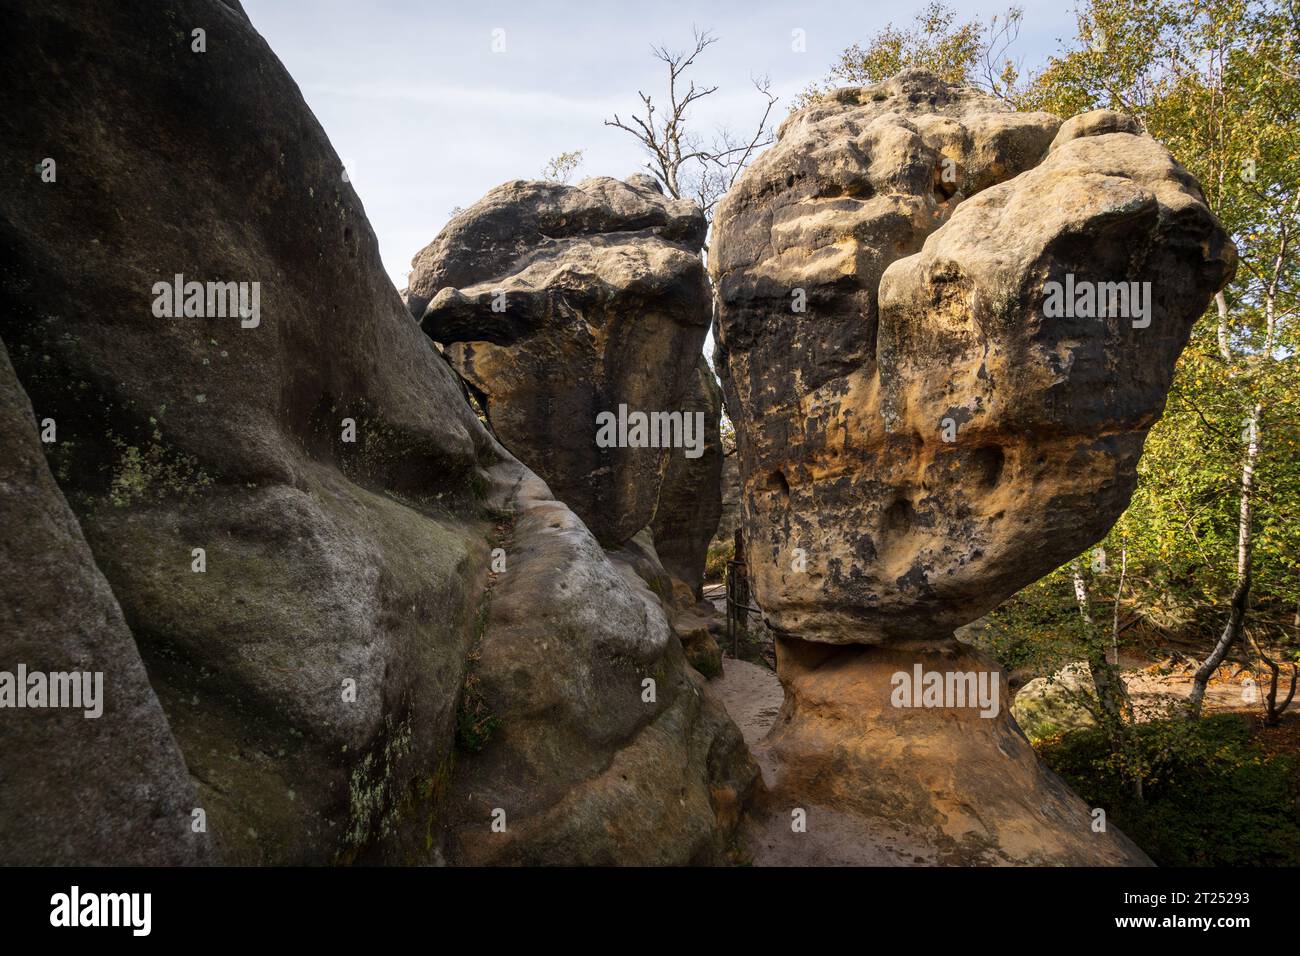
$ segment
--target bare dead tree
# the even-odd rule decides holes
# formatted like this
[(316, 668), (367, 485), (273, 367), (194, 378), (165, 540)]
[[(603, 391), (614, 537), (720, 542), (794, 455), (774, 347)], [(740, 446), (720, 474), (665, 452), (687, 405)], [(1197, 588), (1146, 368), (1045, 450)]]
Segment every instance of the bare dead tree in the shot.
[(687, 74), (701, 54), (718, 39), (708, 31), (693, 30), (694, 42), (689, 51), (672, 51), (663, 45), (652, 48), (652, 54), (666, 66), (668, 72), (666, 97), (658, 105), (652, 95), (638, 90), (643, 109), (626, 121), (617, 114), (603, 122), (631, 134), (649, 154), (647, 167), (672, 198), (695, 200), (711, 222), (713, 208), (756, 153), (774, 140), (769, 122), (777, 97), (772, 94), (770, 79), (765, 76), (751, 80), (766, 103), (752, 135), (737, 137), (724, 128), (717, 131), (708, 145), (688, 124), (687, 112), (695, 102), (718, 91), (718, 86), (698, 86)]
[(1023, 17), (1023, 9), (1012, 5), (1003, 15), (994, 15), (983, 31), (977, 52), (977, 62), (972, 74), (975, 84), (1003, 100), (1011, 102), (1017, 90), (1017, 85), (1021, 76), (1023, 60), (1012, 60), (1009, 55), (1018, 38)]

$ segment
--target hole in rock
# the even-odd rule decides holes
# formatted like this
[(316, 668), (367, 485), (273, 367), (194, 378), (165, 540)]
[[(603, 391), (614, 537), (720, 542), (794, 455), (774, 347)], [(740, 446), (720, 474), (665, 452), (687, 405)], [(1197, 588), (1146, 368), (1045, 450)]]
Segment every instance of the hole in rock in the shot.
[(972, 453), (972, 462), (976, 475), (976, 480), (979, 486), (986, 489), (995, 487), (1000, 479), (1006, 457), (1001, 447), (996, 445), (986, 445), (978, 448)]
[(897, 499), (884, 512), (882, 520), (882, 530), (887, 534), (893, 535), (906, 533), (914, 524), (917, 516), (913, 505), (906, 499)]
[(788, 498), (790, 493), (790, 487), (785, 475), (779, 470), (772, 473), (769, 477), (767, 483), (768, 490), (779, 492), (784, 497)]

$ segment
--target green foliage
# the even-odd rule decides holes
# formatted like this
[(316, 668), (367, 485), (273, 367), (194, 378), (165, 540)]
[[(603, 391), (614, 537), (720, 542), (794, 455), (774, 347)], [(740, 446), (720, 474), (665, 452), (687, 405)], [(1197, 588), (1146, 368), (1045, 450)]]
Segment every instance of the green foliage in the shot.
[(823, 93), (838, 87), (877, 84), (908, 68), (923, 69), (950, 83), (976, 85), (998, 96), (1008, 97), (1020, 81), (1020, 68), (1005, 54), (1017, 35), (1024, 14), (1019, 7), (1010, 7), (1006, 13), (994, 16), (986, 23), (976, 20), (958, 21), (956, 11), (937, 0), (932, 0), (915, 17), (910, 27), (900, 28), (891, 23), (864, 44), (854, 43), (842, 52), (823, 81), (808, 88), (793, 101), (792, 108), (801, 108)]
[(472, 754), (479, 753), (484, 749), (501, 722), (500, 718), (493, 712), (482, 690), (481, 682), (476, 672), (481, 656), (481, 648), (490, 615), (490, 593), (485, 596), (477, 615), (471, 650), (466, 659), (466, 668), (456, 713), (456, 744), (460, 750)]
[(465, 680), (457, 710), (456, 737), (457, 746), (463, 751), (470, 753), (478, 753), (482, 751), (502, 721), (491, 711), (481, 690), (479, 679), (471, 674)]
[(1237, 277), (1225, 291), (1223, 320), (1213, 305), (1197, 326), (1180, 361), (1164, 416), (1149, 435), (1133, 501), (1108, 542), (1112, 551), (1125, 540), (1140, 610), (1165, 629), (1211, 632), (1220, 627), (1236, 573), (1245, 420), (1258, 405), (1260, 442), (1253, 503), (1252, 576), (1256, 620), (1273, 621), (1273, 637), (1290, 621), (1300, 600), (1300, 368), (1297, 358), (1298, 201), (1295, 167), (1300, 155), (1300, 51), (1295, 0), (1282, 3), (1253, 0), (1093, 0), (1078, 13), (1079, 38), (1050, 61), (1022, 96), (1020, 105), (1069, 115), (1102, 106), (1130, 112), (1196, 176), (1210, 205), (1233, 238), (1241, 257)]
[(831, 69), (831, 77), (851, 83), (878, 83), (909, 67), (923, 68), (949, 82), (962, 83), (975, 60), (982, 28), (976, 20), (957, 24), (955, 11), (941, 3), (931, 2), (915, 16), (912, 28), (900, 30), (890, 23), (864, 48), (855, 43), (841, 54), (841, 58)]
[(126, 507), (137, 502), (152, 502), (165, 498), (192, 494), (211, 484), (211, 480), (198, 465), (196, 459), (171, 451), (163, 444), (161, 431), (156, 420), (151, 418), (152, 431), (151, 439), (143, 448), (129, 444), (118, 436), (110, 435), (110, 439), (118, 452), (118, 457), (112, 468), (108, 496), (112, 504), (119, 507)]
[(726, 564), (734, 558), (734, 541), (730, 539), (720, 542), (715, 540), (709, 544), (707, 552), (704, 573), (705, 580), (712, 581), (724, 581), (726, 574)]
[(986, 618), (976, 642), (1008, 671), (1029, 671), (1041, 674), (1051, 673), (1080, 656), (1079, 646), (1084, 637), (1081, 619), (1073, 599), (1068, 569), (1061, 568), (1026, 588), (1001, 605)]
[[(1127, 751), (1116, 755), (1101, 732), (1088, 729), (1040, 746), (1040, 755), (1092, 806), (1106, 809), (1107, 821), (1125, 832), (1162, 866), (1300, 865), (1299, 792), (1294, 759), (1288, 756), (1269, 756), (1252, 739), (1248, 722), (1240, 716), (1227, 714), (1208, 717), (1201, 721), (1164, 720), (1135, 725)], [(1136, 775), (1143, 780), (1142, 795), (1137, 796), (1132, 782)]]
[(573, 173), (581, 164), (584, 150), (576, 150), (561, 153), (549, 160), (542, 169), (542, 176), (545, 181), (564, 184), (568, 183)]

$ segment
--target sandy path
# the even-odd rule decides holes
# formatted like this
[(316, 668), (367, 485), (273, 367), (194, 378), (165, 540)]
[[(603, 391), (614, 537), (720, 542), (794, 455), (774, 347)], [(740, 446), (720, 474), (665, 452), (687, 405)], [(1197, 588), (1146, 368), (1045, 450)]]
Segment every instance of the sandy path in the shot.
[(783, 692), (775, 673), (768, 668), (726, 656), (723, 661), (723, 674), (708, 685), (721, 700), (729, 714), (741, 730), (746, 744), (752, 750), (766, 734), (775, 720), (783, 700)]

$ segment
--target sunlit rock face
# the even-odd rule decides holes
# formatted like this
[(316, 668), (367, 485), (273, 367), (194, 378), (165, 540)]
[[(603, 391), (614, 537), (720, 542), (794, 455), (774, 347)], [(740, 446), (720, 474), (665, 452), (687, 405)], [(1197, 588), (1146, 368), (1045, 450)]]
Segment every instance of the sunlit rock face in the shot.
[[(838, 90), (789, 117), (775, 145), (752, 165), (718, 207), (710, 263), (717, 291), (715, 358), (736, 430), (741, 477), (741, 517), (754, 596), (777, 635), (777, 669), (786, 695), (779, 719), (757, 752), (770, 790), (756, 814), (759, 855), (782, 841), (790, 805), (903, 834), (934, 861), (987, 864), (1142, 864), (1147, 857), (1114, 828), (1097, 830), (1091, 810), (1040, 764), (1010, 715), (1000, 669), (951, 634), (1102, 537), (1129, 501), (1145, 436), (1162, 411), (1176, 360), (1198, 316), (1235, 268), (1235, 251), (1190, 176), (1128, 117), (1098, 112), (1065, 122), (1045, 113), (1019, 113), (980, 93), (910, 71), (874, 87)], [(950, 693), (968, 682), (1003, 696), (975, 708)], [(924, 701), (894, 697), (910, 681), (932, 683)], [(786, 848), (798, 860), (806, 843)]]
[[(1234, 269), (1235, 252), (1194, 182), (1162, 146), (1115, 113), (1088, 114), (1064, 124), (1046, 113), (1018, 113), (990, 97), (911, 71), (875, 87), (839, 90), (788, 118), (775, 145), (752, 165), (718, 207), (711, 263), (718, 290), (717, 362), (736, 427), (743, 479), (742, 510), (755, 596), (776, 629), (805, 640), (845, 644), (946, 636), (1100, 538), (1128, 503), (1145, 434), (1161, 412), (1175, 363), (1194, 321)], [(1098, 295), (1107, 309), (1082, 301), (1085, 288)]]

